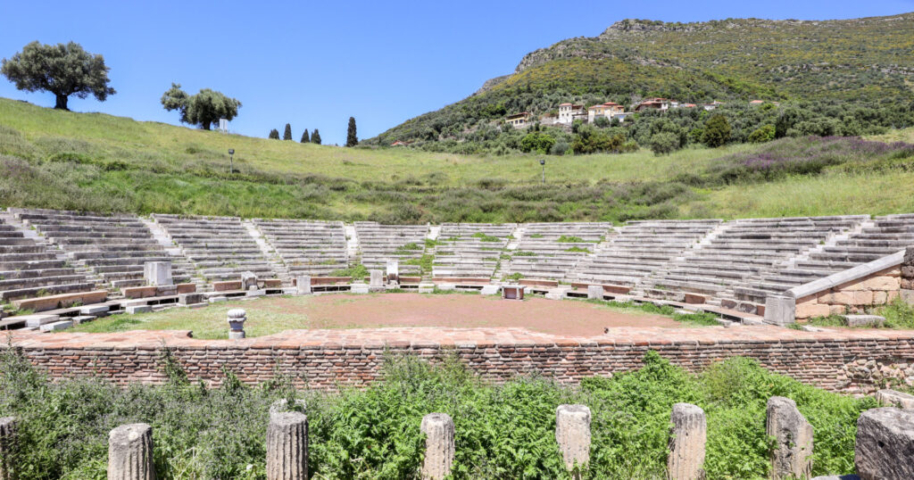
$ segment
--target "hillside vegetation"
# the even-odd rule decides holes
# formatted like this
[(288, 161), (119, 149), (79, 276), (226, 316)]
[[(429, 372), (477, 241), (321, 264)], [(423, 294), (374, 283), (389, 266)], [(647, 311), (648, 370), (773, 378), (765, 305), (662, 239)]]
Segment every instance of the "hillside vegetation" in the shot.
[[(691, 147), (660, 158), (645, 150), (623, 154), (547, 157), (546, 184), (540, 184), (542, 171), (536, 155), (481, 156), (431, 153), (408, 149), (377, 150), (323, 146), (222, 134), (98, 114), (82, 114), (41, 108), (22, 102), (0, 99), (0, 206), (67, 209), (103, 212), (169, 213), (379, 221), (391, 223), (611, 220), (650, 218), (741, 217), (763, 216), (914, 212), (914, 164), (909, 143), (914, 130), (894, 131), (882, 139), (895, 143), (846, 139), (788, 138), (760, 146), (736, 145), (715, 149)], [(227, 148), (235, 148), (235, 174), (230, 174)]]
[[(412, 146), (434, 151), (502, 153), (518, 149), (521, 133), (499, 125), (505, 115), (528, 111), (536, 116), (555, 112), (561, 102), (575, 102), (588, 106), (610, 101), (629, 106), (640, 98), (663, 97), (698, 104), (720, 101), (725, 104), (716, 111), (739, 124), (731, 141), (746, 142), (751, 133), (785, 115), (794, 117), (789, 129), (807, 121), (793, 132), (781, 131), (779, 136), (870, 134), (914, 124), (914, 14), (838, 21), (778, 21), (754, 19), (734, 19), (688, 24), (641, 20), (618, 21), (599, 36), (568, 39), (525, 56), (512, 74), (491, 80), (477, 93), (459, 102), (412, 119), (364, 143), (383, 146), (397, 140), (414, 142)], [(702, 128), (709, 114), (700, 109), (676, 115), (677, 130), (684, 130), (680, 147), (698, 140), (684, 136)], [(654, 114), (630, 116), (631, 124), (646, 123), (648, 128), (620, 132), (644, 146), (663, 128), (654, 127)], [(780, 102), (780, 107), (768, 115), (756, 115), (747, 103), (754, 99)], [(565, 131), (550, 129), (550, 134), (560, 141), (567, 138)]]

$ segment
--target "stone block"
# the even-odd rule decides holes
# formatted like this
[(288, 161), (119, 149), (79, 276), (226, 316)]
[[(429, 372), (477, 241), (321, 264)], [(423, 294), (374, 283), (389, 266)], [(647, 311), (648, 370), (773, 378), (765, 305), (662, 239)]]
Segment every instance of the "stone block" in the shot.
[(914, 395), (904, 393), (889, 389), (878, 390), (875, 397), (878, 402), (883, 405), (898, 408), (905, 410), (914, 410)]
[(144, 278), (146, 285), (153, 286), (168, 286), (173, 285), (172, 266), (171, 262), (146, 262), (144, 266)]
[(181, 294), (186, 294), (193, 293), (197, 292), (197, 288), (196, 284), (190, 283), (183, 284), (178, 284), (176, 287), (176, 294), (180, 295)]
[(306, 295), (312, 293), (311, 286), (311, 275), (299, 275), (295, 281), (298, 295)]
[(370, 270), (370, 274), (369, 289), (383, 289), (384, 285), (384, 272), (381, 270)]
[(362, 283), (352, 283), (350, 291), (354, 294), (369, 294), (369, 285)]
[(59, 321), (60, 316), (56, 315), (42, 315), (30, 315), (17, 317), (21, 320), (24, 320), (26, 327), (34, 328), (38, 328), (43, 325), (48, 324)]
[(432, 413), (423, 417), (419, 430), (426, 436), (426, 449), (424, 461), (421, 472), (422, 480), (442, 480), (450, 474), (455, 456), (455, 429), (453, 421), (449, 415), (442, 413)]
[(144, 287), (130, 287), (122, 288), (121, 291), (125, 298), (138, 299), (155, 297), (158, 293), (158, 287), (152, 286), (146, 286)]
[(107, 476), (107, 480), (155, 480), (156, 476), (153, 458), (153, 449), (152, 428), (147, 424), (128, 424), (116, 428), (109, 433), (109, 450)]
[(74, 325), (80, 325), (82, 324), (91, 322), (97, 319), (97, 317), (93, 316), (76, 316), (71, 318), (72, 322), (73, 320)]
[(567, 470), (572, 471), (576, 466), (581, 470), (589, 463), (591, 442), (591, 412), (588, 406), (582, 405), (559, 405), (556, 410), (556, 440), (558, 444)]
[(241, 289), (245, 290), (258, 289), (258, 279), (257, 275), (250, 271), (246, 271), (241, 274)]
[(108, 313), (111, 308), (107, 305), (95, 305), (82, 307), (79, 310), (80, 315), (102, 316)]
[(481, 295), (498, 295), (500, 291), (500, 285), (484, 285), (480, 292)]
[(786, 325), (794, 323), (797, 317), (798, 306), (795, 298), (789, 296), (775, 295), (770, 295), (766, 298), (765, 313), (764, 319), (766, 323), (778, 325)]
[[(828, 304), (806, 303), (801, 305), (797, 305), (795, 312), (795, 319), (805, 319), (828, 316), (832, 310), (832, 306)], [(766, 309), (769, 307), (766, 304)]]
[(218, 282), (212, 282), (214, 292), (220, 292), (238, 290), (243, 290), (243, 283), (240, 281), (222, 281)]
[(510, 300), (524, 300), (524, 291), (525, 287), (518, 285), (504, 285), (502, 289), (503, 298)]
[(669, 480), (703, 480), (705, 476), (703, 466), (705, 458), (707, 435), (707, 426), (705, 413), (699, 406), (683, 403), (674, 404), (671, 419), (672, 425), (669, 444), (669, 454), (667, 463)]
[(560, 287), (551, 289), (546, 293), (545, 298), (552, 300), (562, 300), (565, 298), (566, 294), (570, 289), (569, 287)]
[(843, 315), (843, 317), (849, 327), (876, 327), (884, 325), (885, 321), (885, 317), (874, 315)]
[(386, 272), (388, 281), (393, 282), (398, 282), (399, 280), (398, 260), (388, 260), (386, 266)]
[(152, 307), (147, 305), (142, 305), (140, 306), (129, 306), (125, 309), (127, 314), (134, 314), (149, 313), (153, 311)]
[(209, 297), (207, 301), (211, 304), (216, 303), (227, 302), (228, 298), (224, 296), (217, 296), (213, 297)]
[(439, 283), (438, 285), (437, 283), (437, 288), (442, 291), (452, 291), (456, 290), (456, 284), (452, 283)]
[(436, 286), (433, 282), (420, 282), (418, 286), (418, 293), (423, 294), (430, 294), (434, 293)]
[(202, 293), (189, 293), (185, 294), (178, 294), (178, 305), (190, 305), (204, 303), (204, 297)]
[(813, 448), (813, 427), (798, 410), (794, 401), (784, 397), (773, 397), (768, 400), (767, 407), (766, 432), (768, 436), (775, 438), (775, 447), (771, 454), (772, 472), (772, 479), (777, 480), (792, 478), (807, 478), (811, 476)]
[(31, 310), (35, 312), (39, 312), (61, 308), (68, 308), (78, 304), (86, 305), (105, 302), (108, 294), (108, 290), (96, 290), (96, 291), (56, 295), (17, 300), (12, 302), (15, 307), (21, 310)]
[(688, 304), (706, 304), (706, 296), (690, 293), (685, 293), (684, 298), (684, 302)]
[(861, 414), (858, 420), (855, 453), (855, 463), (858, 475), (864, 480), (877, 480), (914, 479), (914, 411), (887, 407), (869, 410)]
[(900, 289), (900, 278), (891, 276), (882, 275), (867, 279), (863, 283), (863, 288), (867, 290), (872, 290), (887, 291)]
[(887, 302), (888, 296), (887, 292), (883, 291), (873, 291), (873, 305), (885, 305)]
[(308, 420), (305, 414), (297, 412), (271, 412), (267, 433), (266, 445), (267, 449), (266, 470), (266, 480), (308, 480)]
[(605, 291), (602, 285), (588, 285), (587, 290), (588, 295), (588, 299), (595, 299), (602, 300), (604, 299)]
[(254, 298), (266, 296), (266, 290), (254, 288), (246, 291), (244, 296), (247, 298)]
[(62, 320), (50, 323), (42, 325), (40, 328), (41, 331), (50, 332), (65, 330), (73, 327), (74, 323), (72, 320)]

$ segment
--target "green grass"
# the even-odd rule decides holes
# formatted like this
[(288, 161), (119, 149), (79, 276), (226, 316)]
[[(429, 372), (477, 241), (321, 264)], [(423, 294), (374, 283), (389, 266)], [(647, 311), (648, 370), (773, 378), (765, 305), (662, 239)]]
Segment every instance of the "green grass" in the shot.
[[(903, 300), (898, 298), (886, 306), (871, 308), (868, 313), (885, 317), (885, 323), (881, 326), (876, 326), (856, 327), (859, 328), (880, 328), (904, 330), (910, 330), (914, 329), (914, 306), (909, 305)], [(847, 322), (842, 316), (836, 315), (832, 315), (825, 317), (816, 317), (808, 320), (807, 324), (815, 326), (828, 327), (847, 327)]]

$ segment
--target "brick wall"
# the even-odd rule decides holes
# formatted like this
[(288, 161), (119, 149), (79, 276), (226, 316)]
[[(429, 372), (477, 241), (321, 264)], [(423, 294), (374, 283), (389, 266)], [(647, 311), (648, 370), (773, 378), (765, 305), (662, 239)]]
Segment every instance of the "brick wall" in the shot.
[(901, 287), (901, 266), (894, 266), (859, 279), (845, 283), (818, 293), (796, 299), (796, 319), (801, 320), (835, 314), (862, 313), (868, 307), (879, 306), (890, 303), (899, 296)]
[(188, 332), (134, 332), (114, 334), (49, 334), (21, 333), (13, 335), (13, 345), (54, 379), (98, 375), (123, 385), (132, 382), (162, 383), (161, 355), (166, 346), (193, 381), (202, 380), (216, 387), (222, 382), (224, 365), (246, 383), (256, 384), (274, 377), (278, 371), (293, 378), (297, 386), (332, 390), (341, 385), (363, 386), (378, 379), (385, 354), (410, 354), (436, 362), (452, 353), (477, 374), (494, 381), (503, 381), (518, 375), (540, 373), (569, 385), (594, 375), (606, 376), (638, 368), (646, 351), (655, 350), (673, 363), (696, 373), (716, 362), (734, 356), (753, 357), (768, 369), (829, 390), (857, 394), (872, 393), (887, 379), (914, 385), (914, 332), (845, 330), (822, 332), (804, 332), (774, 327), (611, 329), (606, 335), (590, 338), (563, 337), (531, 332), (521, 329), (435, 329), (431, 328), (284, 332), (278, 335), (238, 341), (206, 341), (189, 338)]

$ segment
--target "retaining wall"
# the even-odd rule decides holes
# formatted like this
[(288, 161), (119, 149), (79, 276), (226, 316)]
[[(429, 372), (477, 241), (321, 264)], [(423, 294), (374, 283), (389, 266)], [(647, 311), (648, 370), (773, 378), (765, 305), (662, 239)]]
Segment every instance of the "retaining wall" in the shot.
[(258, 384), (280, 373), (291, 377), (298, 387), (331, 390), (343, 385), (363, 386), (380, 378), (381, 367), (385, 354), (408, 354), (435, 361), (452, 354), (479, 375), (498, 382), (519, 375), (538, 373), (572, 385), (589, 376), (606, 376), (639, 368), (646, 351), (655, 350), (673, 363), (695, 372), (728, 357), (743, 356), (757, 359), (765, 368), (829, 390), (858, 394), (874, 392), (889, 379), (914, 385), (914, 332), (844, 330), (821, 332), (805, 332), (767, 326), (666, 329), (658, 328), (611, 328), (606, 335), (589, 338), (553, 336), (520, 329), (443, 329), (421, 328), (291, 331), (272, 336), (236, 341), (211, 341), (189, 338), (189, 332), (132, 332), (105, 334), (69, 333), (15, 333), (11, 342), (35, 365), (47, 371), (53, 379), (97, 375), (123, 385), (133, 382), (163, 383), (161, 356), (166, 348), (194, 381), (201, 380), (217, 387), (224, 377), (223, 366), (233, 372), (245, 383)]

